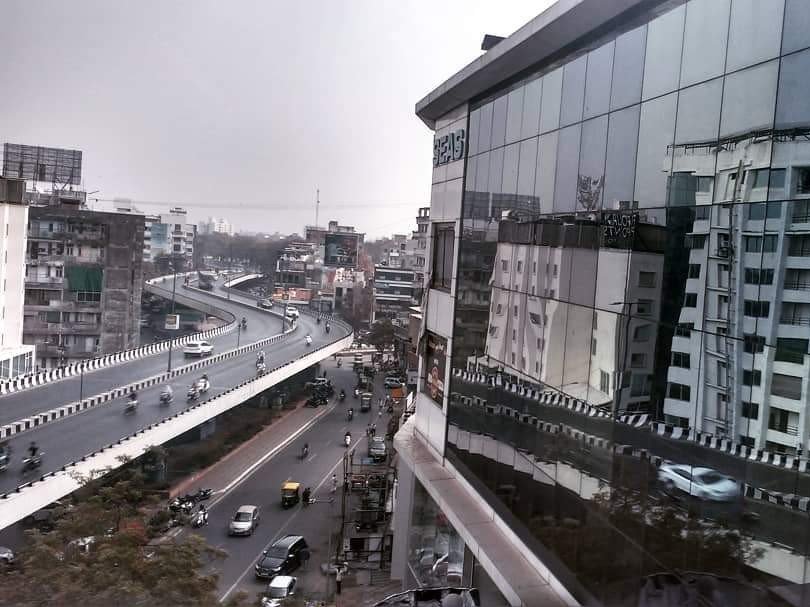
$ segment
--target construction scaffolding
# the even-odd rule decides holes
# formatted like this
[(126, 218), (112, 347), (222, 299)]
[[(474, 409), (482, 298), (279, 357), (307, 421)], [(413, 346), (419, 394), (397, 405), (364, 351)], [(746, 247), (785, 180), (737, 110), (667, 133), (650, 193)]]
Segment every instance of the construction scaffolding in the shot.
[(393, 535), (389, 526), (393, 509), (393, 493), (396, 477), (396, 469), (389, 464), (390, 458), (383, 462), (375, 463), (371, 458), (358, 455), (355, 450), (344, 455), (343, 466), (344, 489), (341, 500), (341, 526), (336, 558), (349, 563), (351, 567), (359, 569), (388, 569), (390, 565)]

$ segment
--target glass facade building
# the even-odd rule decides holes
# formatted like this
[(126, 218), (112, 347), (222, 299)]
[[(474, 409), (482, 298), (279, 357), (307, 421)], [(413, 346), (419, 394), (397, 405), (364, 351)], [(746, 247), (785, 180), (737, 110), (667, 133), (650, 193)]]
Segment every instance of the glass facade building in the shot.
[[(453, 229), (455, 247), (431, 246), (431, 267), (443, 266), (436, 256), (453, 261), (452, 282), (429, 276), (423, 344), (447, 339), (446, 369), (425, 357), (420, 372), (445, 371), (441, 400), (422, 382), (415, 416), (400, 433), (411, 433), (490, 515), (526, 559), (545, 568), (563, 603), (598, 605), (804, 605), (808, 601), (810, 480), (808, 461), (810, 380), (810, 3), (805, 0), (710, 0), (585, 2), (560, 2), (448, 81), (417, 106), (417, 114), (442, 137), (463, 140), (463, 158), (435, 155), (430, 217), (433, 240)], [(442, 486), (418, 475), (415, 492), (441, 493)], [(454, 86), (466, 88), (445, 111), (439, 106)], [(413, 471), (423, 461), (405, 454), (403, 467)], [(452, 523), (465, 543), (475, 533)], [(510, 572), (492, 577), (504, 592)], [(598, 12), (613, 3), (611, 16)], [(492, 558), (487, 574), (500, 567)]]

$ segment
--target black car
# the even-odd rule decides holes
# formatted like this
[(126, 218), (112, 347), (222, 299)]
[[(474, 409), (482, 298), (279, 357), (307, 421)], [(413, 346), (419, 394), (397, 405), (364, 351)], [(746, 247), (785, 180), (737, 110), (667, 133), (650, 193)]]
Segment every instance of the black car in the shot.
[(256, 577), (270, 579), (278, 575), (286, 575), (297, 569), (300, 565), (308, 559), (309, 553), (308, 545), (302, 535), (286, 535), (275, 542), (263, 552), (255, 566)]

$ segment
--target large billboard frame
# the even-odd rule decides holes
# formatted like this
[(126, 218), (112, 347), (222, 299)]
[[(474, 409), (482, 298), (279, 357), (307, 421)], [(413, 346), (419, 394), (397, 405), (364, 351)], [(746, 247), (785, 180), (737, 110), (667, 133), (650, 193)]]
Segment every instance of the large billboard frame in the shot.
[(77, 186), (81, 185), (82, 173), (82, 154), (81, 150), (75, 150), (18, 144), (4, 143), (3, 150), (3, 176), (7, 178), (15, 178), (56, 184)]
[(329, 266), (349, 268), (357, 268), (360, 235), (349, 233), (327, 233), (324, 238), (324, 265)]

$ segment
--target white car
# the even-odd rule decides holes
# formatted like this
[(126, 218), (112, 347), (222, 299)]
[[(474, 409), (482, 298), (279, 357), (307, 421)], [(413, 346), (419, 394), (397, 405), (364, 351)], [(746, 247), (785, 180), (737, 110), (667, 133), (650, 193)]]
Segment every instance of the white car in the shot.
[(668, 462), (661, 465), (658, 471), (658, 478), (666, 491), (670, 494), (677, 490), (699, 499), (719, 502), (735, 500), (740, 494), (740, 485), (735, 479), (710, 468), (676, 464)]
[(297, 578), (291, 576), (281, 575), (273, 578), (273, 580), (268, 584), (266, 594), (262, 599), (262, 607), (274, 607), (278, 605), (282, 605), (286, 598), (294, 595), (297, 587)]
[(196, 356), (200, 357), (207, 356), (211, 356), (213, 352), (213, 345), (205, 341), (192, 341), (185, 344), (183, 350), (184, 356)]
[(288, 317), (298, 319), (300, 315), (299, 310), (296, 308), (292, 306), (286, 306), (285, 311), (285, 315)]

